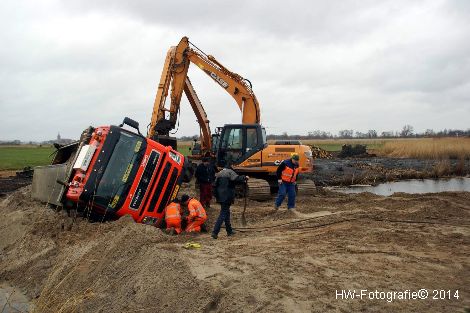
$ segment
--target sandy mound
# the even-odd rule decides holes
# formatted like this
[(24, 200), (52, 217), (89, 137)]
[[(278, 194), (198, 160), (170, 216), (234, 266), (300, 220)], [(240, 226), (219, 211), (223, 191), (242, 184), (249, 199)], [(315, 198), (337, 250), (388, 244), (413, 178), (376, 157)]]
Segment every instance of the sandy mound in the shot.
[[(12, 194), (0, 203), (0, 283), (21, 289), (34, 306), (34, 312), (308, 312), (384, 311), (429, 312), (460, 311), (470, 306), (470, 193), (446, 193), (423, 195), (396, 194), (390, 197), (375, 196), (371, 194), (345, 195), (328, 192), (312, 197), (299, 198), (297, 212), (272, 211), (272, 203), (248, 202), (247, 214), (248, 226), (242, 227), (240, 220), (243, 203), (240, 199), (233, 207), (233, 223), (239, 232), (233, 237), (226, 237), (223, 230), (218, 240), (211, 239), (209, 234), (169, 236), (152, 227), (135, 223), (127, 216), (115, 222), (91, 223), (81, 218), (73, 218), (31, 200), (29, 186)], [(336, 290), (361, 289), (389, 291), (416, 290), (421, 288), (460, 291), (460, 299), (407, 301), (357, 300), (341, 300), (336, 297)], [(202, 249), (186, 250), (181, 247), (189, 240), (201, 243)], [(208, 211), (211, 225), (218, 214), (218, 205)]]
[(166, 235), (156, 228), (136, 223), (129, 217), (125, 217), (116, 222), (101, 224), (88, 222), (79, 218), (74, 220), (62, 212), (56, 212), (45, 206), (29, 200), (29, 189), (25, 188), (15, 193), (1, 204), (2, 218), (0, 224), (0, 247), (2, 252), (0, 278), (22, 288), (30, 298), (36, 298), (35, 307), (37, 312), (88, 312), (159, 311), (202, 311), (211, 305), (214, 292), (207, 283), (195, 279), (189, 268), (179, 256), (181, 245), (178, 241), (184, 242), (187, 237), (175, 238)]

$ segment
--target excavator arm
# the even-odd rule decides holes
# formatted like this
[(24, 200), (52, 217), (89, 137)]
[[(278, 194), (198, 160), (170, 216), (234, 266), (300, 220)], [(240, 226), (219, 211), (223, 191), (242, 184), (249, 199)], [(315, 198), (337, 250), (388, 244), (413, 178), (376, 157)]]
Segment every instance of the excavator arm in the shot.
[(209, 122), (207, 115), (190, 81), (189, 77), (186, 77), (184, 87), (184, 91), (196, 116), (197, 119), (200, 126), (200, 131), (201, 151), (209, 151), (212, 146), (212, 140)]
[[(201, 129), (202, 140), (202, 144), (210, 148), (211, 144), (211, 139), (209, 125), (206, 114), (187, 76), (190, 63), (195, 64), (233, 97), (239, 107), (242, 114), (242, 123), (245, 124), (249, 123), (260, 124), (260, 113), (259, 104), (252, 90), (251, 83), (239, 75), (230, 71), (217, 61), (214, 57), (205, 54), (196, 47), (192, 48), (187, 37), (183, 37), (177, 46), (173, 47), (168, 51), (154, 104), (153, 112), (148, 134), (148, 137), (153, 138), (157, 135), (164, 135), (168, 136), (170, 131), (175, 128), (177, 117), (180, 107), (180, 103), (183, 91), (184, 91), (194, 111)], [(168, 110), (165, 105), (170, 85), (171, 84), (170, 107)], [(166, 117), (168, 111), (168, 120)]]

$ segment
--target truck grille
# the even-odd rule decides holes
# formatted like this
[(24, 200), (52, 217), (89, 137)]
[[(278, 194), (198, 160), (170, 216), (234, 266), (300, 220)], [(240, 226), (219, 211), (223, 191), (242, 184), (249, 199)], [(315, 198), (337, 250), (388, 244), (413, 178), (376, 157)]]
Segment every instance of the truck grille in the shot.
[(136, 210), (140, 207), (147, 190), (150, 185), (151, 179), (159, 160), (160, 155), (157, 151), (152, 151), (150, 155), (149, 159), (142, 175), (139, 182), (138, 186), (135, 191), (131, 202), (130, 203), (130, 208)]
[(162, 212), (167, 205), (169, 203), (167, 203), (173, 191), (176, 180), (178, 175), (178, 171), (177, 168), (174, 168), (173, 170), (166, 189), (161, 201), (157, 212), (160, 213)]
[(164, 185), (171, 168), (171, 163), (167, 162), (164, 168), (160, 177), (159, 176), (159, 181), (155, 190), (155, 194), (153, 196), (148, 209), (148, 212), (153, 212), (158, 201), (160, 195), (159, 190), (163, 190)]

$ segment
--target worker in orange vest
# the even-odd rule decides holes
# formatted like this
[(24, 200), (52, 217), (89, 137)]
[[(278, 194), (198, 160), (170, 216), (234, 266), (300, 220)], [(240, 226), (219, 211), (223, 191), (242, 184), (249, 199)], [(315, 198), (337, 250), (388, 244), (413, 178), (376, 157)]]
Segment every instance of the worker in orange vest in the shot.
[(202, 205), (197, 199), (191, 198), (185, 193), (181, 198), (181, 204), (188, 207), (189, 214), (187, 217), (187, 225), (185, 231), (188, 232), (201, 232), (201, 226), (203, 225), (207, 218), (206, 212)]
[(174, 234), (175, 231), (177, 235), (182, 232), (181, 221), (182, 223), (181, 214), (181, 207), (176, 198), (173, 202), (169, 203), (165, 209), (165, 216), (166, 228), (170, 233)]
[(295, 189), (297, 177), (299, 172), (299, 155), (295, 153), (291, 157), (291, 158), (283, 161), (278, 167), (277, 171), (277, 175), (279, 187), (278, 196), (275, 202), (274, 209), (276, 210), (280, 207), (287, 194), (288, 198), (287, 208), (292, 211), (295, 207), (295, 199), (296, 193)]

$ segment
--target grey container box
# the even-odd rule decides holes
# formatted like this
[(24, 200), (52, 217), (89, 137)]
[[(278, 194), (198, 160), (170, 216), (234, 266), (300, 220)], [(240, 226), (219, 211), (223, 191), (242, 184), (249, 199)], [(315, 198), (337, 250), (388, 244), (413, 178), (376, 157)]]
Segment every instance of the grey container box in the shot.
[(53, 164), (55, 165), (41, 166), (35, 167), (34, 170), (32, 186), (32, 198), (40, 201), (52, 204), (58, 206), (62, 205), (60, 201), (65, 190), (65, 186), (61, 184), (57, 183), (57, 180), (61, 181), (65, 181), (67, 165), (65, 164)]

